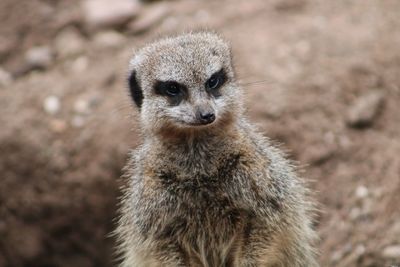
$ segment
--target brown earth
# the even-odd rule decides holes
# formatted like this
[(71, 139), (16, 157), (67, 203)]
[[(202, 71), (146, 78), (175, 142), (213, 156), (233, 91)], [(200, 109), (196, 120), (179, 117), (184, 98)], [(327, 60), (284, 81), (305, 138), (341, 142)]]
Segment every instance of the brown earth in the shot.
[[(130, 103), (125, 84), (126, 66), (132, 50), (161, 35), (201, 28), (217, 29), (232, 43), (238, 75), (247, 92), (249, 117), (270, 137), (280, 143), (302, 167), (302, 175), (310, 182), (321, 210), (316, 226), (320, 236), (320, 266), (400, 266), (400, 254), (390, 253), (390, 246), (400, 246), (400, 67), (400, 2), (393, 0), (334, 1), (312, 0), (269, 0), (173, 1), (165, 3), (170, 10), (140, 35), (129, 34), (126, 28), (119, 28), (125, 40), (109, 47), (96, 40), (95, 33), (85, 28), (78, 0), (1, 0), (0, 5), (0, 62), (2, 68), (13, 75), (13, 81), (0, 83), (0, 266), (8, 267), (27, 266), (113, 266), (113, 239), (108, 235), (116, 225), (114, 221), (120, 176), (128, 151), (140, 142), (135, 121), (137, 113)], [(58, 56), (43, 70), (32, 70), (26, 66), (23, 54), (33, 46), (46, 45), (53, 49), (58, 35), (72, 27), (82, 37), (81, 48), (75, 54), (64, 57)], [(366, 104), (365, 112), (374, 114), (363, 127), (349, 125), (349, 113), (372, 92), (380, 95), (379, 105)], [(50, 95), (60, 100), (59, 111), (46, 112), (42, 105)], [(143, 12), (156, 8), (161, 3), (145, 4)]]

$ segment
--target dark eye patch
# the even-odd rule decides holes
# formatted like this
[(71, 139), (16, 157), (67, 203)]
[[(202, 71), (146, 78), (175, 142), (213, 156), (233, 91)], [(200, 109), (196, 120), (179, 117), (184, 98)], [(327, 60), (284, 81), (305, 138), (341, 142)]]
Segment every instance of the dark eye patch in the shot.
[(136, 77), (136, 72), (134, 71), (133, 70), (128, 79), (128, 83), (131, 96), (134, 102), (140, 110), (143, 100), (143, 95), (142, 90)]
[(179, 103), (187, 93), (187, 89), (186, 86), (175, 81), (156, 81), (154, 88), (155, 93), (159, 95), (168, 97), (168, 99), (170, 99), (173, 104), (179, 104)]
[(206, 82), (205, 85), (206, 90), (215, 96), (220, 96), (218, 89), (224, 85), (227, 79), (227, 78), (224, 68), (213, 74), (211, 76)]

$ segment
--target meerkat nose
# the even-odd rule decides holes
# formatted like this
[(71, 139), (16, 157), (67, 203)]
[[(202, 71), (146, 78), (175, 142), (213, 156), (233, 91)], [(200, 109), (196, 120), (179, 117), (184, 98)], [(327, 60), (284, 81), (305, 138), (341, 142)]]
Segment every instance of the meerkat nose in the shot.
[(215, 119), (215, 114), (212, 112), (200, 112), (200, 119), (203, 124), (207, 124), (212, 123)]

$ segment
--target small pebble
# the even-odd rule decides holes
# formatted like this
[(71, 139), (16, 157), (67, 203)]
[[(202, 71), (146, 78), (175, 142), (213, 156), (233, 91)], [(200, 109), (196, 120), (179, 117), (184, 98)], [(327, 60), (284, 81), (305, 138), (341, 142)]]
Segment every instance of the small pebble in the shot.
[(59, 112), (60, 108), (60, 101), (58, 97), (54, 96), (48, 96), (44, 101), (43, 106), (45, 111), (49, 114), (53, 115)]
[(400, 245), (394, 245), (386, 247), (385, 247), (382, 252), (383, 257), (390, 259), (395, 259), (400, 260)]
[(353, 221), (358, 219), (362, 214), (362, 210), (360, 208), (356, 207), (355, 207), (351, 209), (349, 215), (350, 219), (353, 220)]
[(11, 84), (13, 80), (12, 75), (8, 72), (0, 67), (0, 87), (5, 87)]
[(76, 28), (72, 27), (68, 27), (60, 32), (56, 37), (54, 43), (56, 52), (58, 57), (63, 58), (71, 57), (76, 56), (84, 52), (85, 48), (86, 42), (84, 38)]
[(360, 244), (356, 246), (354, 253), (359, 256), (363, 255), (365, 253), (366, 249), (364, 245), (362, 244)]
[(53, 60), (53, 56), (52, 52), (50, 48), (46, 46), (37, 46), (39, 47), (34, 47), (28, 50), (25, 55), (25, 59), (26, 63), (30, 69), (45, 69), (49, 67), (52, 64)]
[(71, 123), (73, 127), (80, 128), (84, 126), (85, 125), (85, 121), (84, 117), (80, 116), (81, 115), (77, 115), (73, 117)]
[(383, 106), (384, 102), (384, 96), (383, 92), (375, 90), (368, 93), (358, 98), (351, 106), (348, 111), (347, 117), (346, 121), (347, 121), (348, 126), (355, 128), (365, 128), (371, 126), (374, 121), (377, 117)]
[(133, 17), (137, 16), (140, 11), (141, 7), (140, 3), (136, 0), (121, 0), (113, 1), (111, 5), (109, 0), (84, 0), (82, 7), (84, 18), (87, 28), (92, 29), (107, 28), (114, 27), (118, 27), (123, 25), (129, 21)]
[(86, 101), (82, 99), (78, 99), (74, 104), (74, 108), (75, 112), (82, 114), (86, 114), (90, 113), (90, 107), (88, 101)]
[(71, 66), (71, 70), (76, 73), (81, 73), (87, 69), (89, 65), (89, 61), (87, 57), (85, 56), (80, 56), (74, 60), (70, 66)]
[(360, 185), (362, 186), (358, 186), (355, 191), (355, 194), (357, 198), (361, 199), (365, 198), (369, 195), (369, 191), (367, 187)]
[(334, 251), (331, 256), (331, 258), (330, 256), (331, 262), (335, 263), (339, 261), (343, 256), (341, 251)]
[(126, 38), (121, 34), (115, 31), (104, 31), (106, 32), (101, 32), (95, 35), (94, 37), (94, 41), (96, 45), (102, 48), (108, 48), (112, 49), (113, 48), (117, 48), (123, 44), (126, 40)]
[(165, 4), (158, 4), (153, 6), (141, 14), (138, 18), (133, 21), (128, 26), (130, 32), (136, 34), (138, 34), (147, 31), (162, 21), (170, 12), (170, 7)]
[(353, 247), (350, 243), (348, 243), (343, 246), (342, 246), (332, 254), (331, 259), (331, 261), (335, 263), (342, 259), (344, 256), (348, 254), (352, 251)]

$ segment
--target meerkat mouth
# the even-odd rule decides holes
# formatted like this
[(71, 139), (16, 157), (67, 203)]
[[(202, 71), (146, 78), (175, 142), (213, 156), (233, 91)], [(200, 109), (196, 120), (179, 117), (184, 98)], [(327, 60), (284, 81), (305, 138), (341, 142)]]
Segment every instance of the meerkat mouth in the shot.
[(196, 123), (187, 123), (187, 125), (195, 127), (205, 127), (210, 126), (214, 124), (213, 122), (209, 123), (205, 123), (200, 122)]
[(182, 121), (178, 121), (180, 125), (181, 124), (183, 126), (195, 127), (198, 128), (207, 127), (215, 124), (215, 120), (211, 122), (190, 122)]

